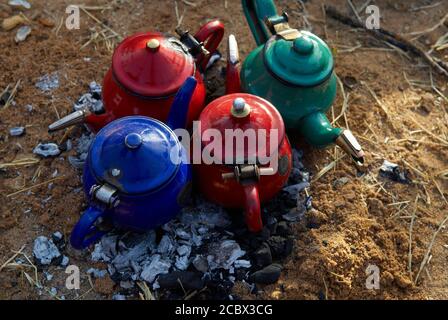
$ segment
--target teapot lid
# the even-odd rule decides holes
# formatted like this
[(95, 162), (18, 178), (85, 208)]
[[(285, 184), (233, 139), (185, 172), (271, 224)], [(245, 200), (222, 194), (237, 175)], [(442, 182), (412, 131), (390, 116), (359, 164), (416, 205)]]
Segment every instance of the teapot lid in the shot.
[(170, 180), (178, 170), (179, 165), (171, 161), (170, 155), (181, 155), (182, 147), (175, 134), (167, 125), (155, 119), (139, 116), (131, 116), (115, 120), (101, 129), (91, 145), (88, 159), (90, 169), (98, 181), (112, 185), (123, 193), (132, 194), (144, 193), (156, 189)]
[(332, 73), (334, 67), (334, 63), (331, 51), (324, 41), (312, 33), (305, 31), (300, 31), (300, 36), (293, 40), (288, 40), (278, 37), (271, 37), (264, 47), (264, 60), (267, 67), (275, 76), (288, 83), (298, 86), (314, 86), (319, 84), (326, 80)]
[(173, 37), (167, 37), (161, 33), (153, 32), (148, 33), (140, 33), (127, 38), (118, 46), (113, 55), (112, 62), (112, 69), (115, 79), (126, 89), (133, 93), (144, 96), (151, 97), (158, 97), (169, 96), (175, 94), (179, 88), (189, 76), (193, 76), (195, 72), (195, 65), (193, 57), (188, 53), (188, 49), (177, 39)]
[[(213, 139), (209, 140), (206, 131), (209, 129), (215, 129), (219, 131), (223, 139), (221, 141), (221, 150), (214, 150), (214, 157), (221, 159), (223, 163), (230, 164), (225, 161), (226, 143), (229, 143), (230, 135), (236, 135), (238, 140), (238, 135), (249, 134), (248, 129), (253, 129), (256, 137), (255, 145), (250, 149), (247, 138), (245, 138), (243, 148), (237, 148), (237, 144), (235, 138), (233, 141), (233, 153), (229, 157), (233, 158), (233, 164), (238, 160), (258, 159), (271, 156), (271, 151), (277, 152), (278, 148), (285, 136), (285, 129), (283, 120), (280, 114), (272, 104), (263, 98), (254, 95), (241, 93), (236, 93), (223, 96), (211, 102), (203, 111), (200, 117), (202, 146), (205, 147), (213, 142)], [(265, 129), (266, 135), (262, 134), (259, 129)], [(242, 129), (239, 134), (236, 129)], [(276, 134), (276, 140), (271, 134)], [(277, 132), (270, 132), (274, 128)], [(229, 132), (225, 129), (234, 129)]]

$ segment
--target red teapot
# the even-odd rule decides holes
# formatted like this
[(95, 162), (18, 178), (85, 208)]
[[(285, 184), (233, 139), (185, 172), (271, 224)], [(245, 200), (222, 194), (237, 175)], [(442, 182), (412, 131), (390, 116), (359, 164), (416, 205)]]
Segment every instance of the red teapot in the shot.
[(216, 50), (223, 37), (224, 27), (220, 21), (214, 20), (204, 25), (193, 37), (188, 31), (176, 30), (181, 39), (157, 32), (138, 33), (127, 38), (115, 49), (112, 59), (112, 65), (104, 78), (102, 95), (103, 103), (103, 110), (91, 110), (87, 108), (76, 111), (57, 121), (49, 126), (49, 131), (56, 131), (78, 123), (85, 123), (92, 131), (96, 132), (111, 121), (125, 116), (136, 115), (148, 116), (162, 121), (166, 121), (172, 103), (177, 92), (188, 77), (193, 76), (198, 82), (191, 101), (187, 121), (187, 127), (190, 127), (193, 120), (197, 119), (204, 106), (206, 91), (205, 85), (201, 74), (205, 69), (212, 53)]
[[(193, 166), (199, 188), (206, 198), (228, 208), (244, 208), (246, 222), (249, 230), (253, 232), (261, 231), (263, 226), (262, 222), (260, 204), (269, 200), (280, 191), (287, 181), (292, 167), (292, 155), (290, 143), (285, 133), (285, 128), (281, 115), (271, 103), (264, 99), (250, 94), (238, 93), (223, 96), (210, 103), (202, 112), (199, 119), (200, 128), (195, 130), (193, 139), (201, 139), (202, 162)], [(258, 138), (255, 144), (250, 142), (254, 135)], [(223, 137), (220, 142), (219, 136)]]

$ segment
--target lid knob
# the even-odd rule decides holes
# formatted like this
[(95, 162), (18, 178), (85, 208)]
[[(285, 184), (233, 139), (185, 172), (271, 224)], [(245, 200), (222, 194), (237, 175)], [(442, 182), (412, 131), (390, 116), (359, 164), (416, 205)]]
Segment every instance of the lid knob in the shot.
[(311, 53), (313, 51), (314, 45), (313, 41), (307, 37), (303, 36), (302, 36), (293, 41), (295, 42), (293, 44), (293, 49), (298, 53), (300, 54), (307, 55)]
[(239, 118), (243, 118), (249, 115), (251, 111), (250, 107), (243, 98), (237, 98), (233, 101), (233, 105), (231, 111), (231, 112), (233, 116)]
[(125, 145), (130, 149), (135, 149), (139, 147), (142, 143), (142, 136), (139, 134), (135, 133), (131, 133), (127, 135), (125, 139)]
[(148, 41), (146, 45), (150, 50), (155, 51), (160, 47), (160, 41), (154, 38)]

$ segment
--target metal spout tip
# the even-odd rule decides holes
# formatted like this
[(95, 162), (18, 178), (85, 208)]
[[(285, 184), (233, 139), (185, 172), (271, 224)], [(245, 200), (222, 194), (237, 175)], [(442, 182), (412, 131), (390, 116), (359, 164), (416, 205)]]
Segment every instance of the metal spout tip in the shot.
[(82, 109), (84, 110), (79, 110), (72, 113), (56, 121), (48, 126), (48, 132), (52, 133), (53, 132), (63, 129), (76, 124), (84, 122), (85, 118), (92, 113), (87, 109)]
[(336, 144), (343, 149), (346, 153), (350, 155), (355, 162), (357, 166), (362, 167), (365, 161), (365, 154), (357, 140), (349, 130), (344, 130), (335, 141)]

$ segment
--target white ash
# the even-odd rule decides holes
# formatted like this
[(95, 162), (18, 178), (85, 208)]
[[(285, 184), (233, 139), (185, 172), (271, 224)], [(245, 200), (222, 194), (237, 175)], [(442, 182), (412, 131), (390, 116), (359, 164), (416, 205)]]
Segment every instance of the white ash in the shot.
[(9, 134), (12, 136), (20, 136), (24, 134), (25, 132), (25, 127), (21, 127), (22, 126), (18, 127), (14, 127), (9, 130)]
[(59, 155), (61, 152), (58, 145), (54, 143), (40, 143), (33, 149), (33, 153), (44, 157), (50, 157)]
[(69, 258), (68, 257), (64, 255), (60, 265), (63, 267), (64, 267), (68, 266), (69, 262)]
[(21, 26), (17, 31), (15, 38), (15, 42), (17, 43), (25, 41), (27, 37), (28, 37), (32, 30), (31, 27), (27, 26)]
[(26, 111), (28, 112), (32, 112), (33, 110), (33, 106), (31, 104), (27, 104), (25, 107)]
[(218, 61), (222, 58), (222, 56), (220, 52), (216, 51), (216, 52), (212, 54), (206, 66), (206, 70), (210, 68)]
[(108, 271), (106, 270), (102, 270), (95, 268), (91, 268), (87, 270), (87, 274), (91, 275), (95, 278), (101, 278), (105, 277), (108, 273)]
[(51, 74), (47, 74), (39, 78), (35, 86), (42, 91), (45, 92), (51, 91), (59, 87), (59, 76), (57, 72), (55, 72)]
[(207, 259), (209, 266), (210, 271), (218, 268), (227, 269), (231, 268), (237, 259), (244, 256), (247, 253), (241, 249), (238, 243), (234, 240), (224, 240), (217, 243), (215, 242), (210, 245), (208, 249), (207, 255)]
[(53, 260), (59, 258), (61, 254), (56, 246), (53, 241), (44, 236), (40, 236), (35, 239), (34, 244), (33, 251), (33, 255), (40, 265), (47, 265), (51, 264)]
[(45, 278), (47, 281), (51, 281), (54, 277), (51, 273), (45, 271), (45, 273), (44, 271)]
[(112, 296), (112, 299), (115, 300), (126, 300), (126, 296), (124, 295), (118, 294), (116, 294)]
[(86, 160), (88, 155), (88, 151), (92, 142), (94, 138), (94, 134), (92, 133), (90, 134), (82, 134), (82, 135), (77, 141), (76, 149), (77, 155), (78, 156), (70, 156), (69, 155), (68, 160), (72, 166), (78, 169), (79, 169), (83, 168), (85, 161)]
[(102, 89), (100, 85), (94, 81), (89, 84), (89, 91), (81, 96), (74, 105), (73, 107), (75, 111), (87, 109), (94, 113), (101, 113), (104, 111), (104, 107), (103, 102), (101, 98), (101, 93)]
[(31, 8), (31, 4), (28, 1), (24, 0), (11, 0), (7, 3), (11, 6), (14, 7), (21, 7), (25, 9), (29, 9)]
[[(231, 218), (223, 208), (199, 198), (194, 206), (184, 208), (178, 217), (162, 226), (158, 231), (157, 241), (155, 231), (151, 231), (141, 234), (114, 231), (104, 236), (95, 246), (91, 256), (92, 260), (107, 263), (107, 271), (113, 280), (124, 290), (128, 289), (134, 281), (146, 281), (154, 290), (158, 290), (160, 286), (157, 280), (160, 275), (175, 271), (196, 270), (203, 274), (203, 277), (221, 277), (222, 281), (233, 283), (242, 274), (246, 280), (251, 272), (253, 265), (246, 252), (235, 239), (236, 230), (226, 230), (232, 223)], [(297, 171), (296, 179), (290, 179), (289, 184), (281, 193), (280, 201), (286, 196), (293, 204), (297, 203), (298, 207), (283, 215), (267, 216), (266, 226), (276, 224), (279, 220), (296, 221), (301, 219), (306, 210), (306, 204), (309, 198), (302, 191), (309, 186), (309, 175), (301, 162), (302, 154), (294, 149), (294, 166)], [(82, 149), (78, 144), (77, 151), (88, 151), (88, 146), (87, 142)], [(87, 134), (79, 140), (90, 140)]]

